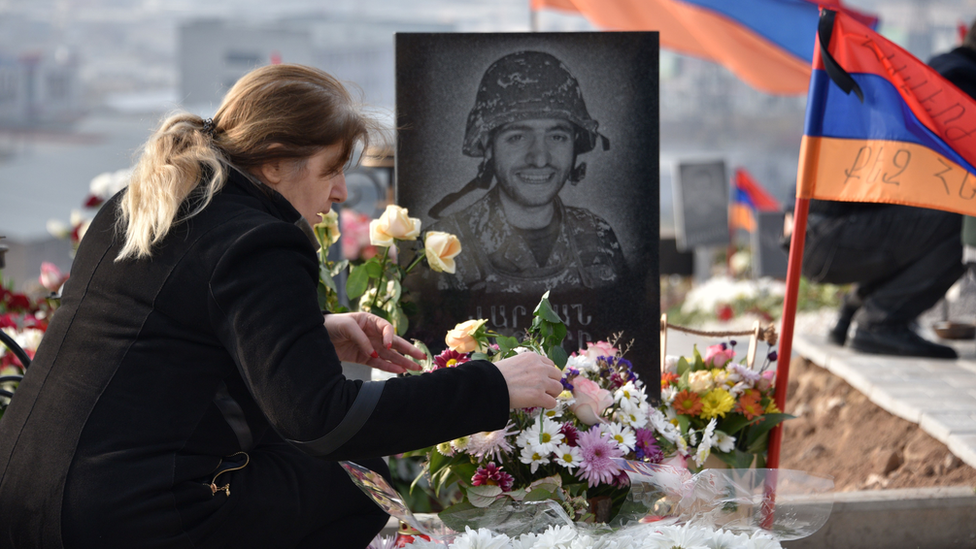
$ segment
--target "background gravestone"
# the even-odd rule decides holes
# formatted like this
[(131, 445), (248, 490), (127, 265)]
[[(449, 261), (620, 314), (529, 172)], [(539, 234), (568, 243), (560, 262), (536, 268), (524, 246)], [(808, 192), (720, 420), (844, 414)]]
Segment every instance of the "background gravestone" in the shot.
[(699, 247), (728, 245), (729, 239), (729, 185), (724, 161), (719, 160), (711, 161), (681, 161), (675, 167), (673, 182), (673, 199), (677, 246), (680, 251), (688, 251)]
[(788, 260), (788, 254), (781, 245), (784, 224), (785, 212), (768, 212), (756, 211), (755, 215), (756, 221), (756, 229), (751, 235), (751, 246), (753, 257), (753, 273), (755, 277), (770, 277), (778, 279), (785, 279), (787, 274)]
[[(433, 229), (457, 233), (465, 250), (459, 260), (481, 270), (475, 279), (432, 273), (409, 277), (410, 299), (419, 306), (408, 334), (441, 350), (445, 331), (468, 318), (486, 318), (490, 329), (510, 334), (525, 329), (542, 294), (548, 288), (551, 301), (567, 325), (566, 350), (578, 350), (585, 341), (603, 340), (623, 331), (623, 341), (635, 340), (628, 357), (651, 390), (659, 385), (658, 330), (660, 311), (658, 260), (659, 214), (658, 33), (607, 33), (439, 34), (396, 34), (397, 123), (396, 202), (422, 221), (424, 230)], [(494, 115), (507, 116), (499, 101), (481, 102), (482, 110), (469, 121), (484, 75), (494, 63), (509, 68), (486, 80), (488, 87), (505, 98), (511, 84), (532, 86), (538, 79), (531, 66), (505, 65), (502, 58), (524, 60), (520, 52), (537, 52), (556, 59), (560, 70), (571, 75), (555, 93), (563, 99), (531, 99), (544, 109), (548, 100), (552, 120), (579, 117), (579, 108), (568, 114), (552, 106), (579, 92), (589, 120), (597, 123), (591, 150), (577, 154), (574, 174), (585, 163), (585, 175), (567, 183), (557, 192), (562, 214), (555, 214), (560, 232), (549, 258), (530, 245), (530, 235), (511, 228), (507, 217), (498, 221), (500, 184), (491, 167), (505, 162), (498, 153), (489, 166), (484, 155), (465, 154), (465, 139), (480, 127), (489, 127)], [(478, 215), (485, 215), (486, 223), (471, 231), (457, 227)], [(605, 253), (610, 230), (617, 240), (611, 253)], [(524, 271), (516, 270), (533, 259), (540, 264)], [(544, 178), (544, 170), (538, 167), (531, 177)], [(491, 143), (500, 125), (483, 142)], [(566, 271), (545, 270), (567, 265)]]

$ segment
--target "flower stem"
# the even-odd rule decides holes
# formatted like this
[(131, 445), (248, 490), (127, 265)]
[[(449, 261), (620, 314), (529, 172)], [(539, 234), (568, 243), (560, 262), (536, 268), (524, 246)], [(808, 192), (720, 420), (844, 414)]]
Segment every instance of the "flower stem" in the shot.
[(376, 290), (370, 305), (370, 311), (376, 310), (375, 309), (380, 292), (384, 282), (386, 266), (388, 258), (390, 247), (386, 247), (384, 250), (383, 256), (381, 260), (381, 272)]
[(418, 254), (408, 267), (404, 270), (405, 274), (409, 274), (412, 269), (424, 259), (425, 254)]

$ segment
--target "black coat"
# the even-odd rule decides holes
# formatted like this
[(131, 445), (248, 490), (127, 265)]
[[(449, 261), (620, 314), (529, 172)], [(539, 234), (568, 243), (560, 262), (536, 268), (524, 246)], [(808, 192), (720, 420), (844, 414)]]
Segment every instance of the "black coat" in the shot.
[[(88, 229), (76, 256), (61, 302), (34, 360), (0, 423), (0, 547), (61, 547), (71, 537), (93, 536), (89, 545), (122, 546), (192, 547), (234, 515), (234, 494), (212, 493), (208, 485), (222, 458), (283, 440), (322, 460), (355, 459), (393, 454), (481, 431), (503, 428), (509, 415), (506, 383), (496, 366), (480, 361), (423, 375), (366, 383), (345, 379), (316, 302), (317, 259), (309, 238), (295, 223), (301, 216), (281, 195), (269, 195), (236, 172), (201, 214), (175, 226), (149, 259), (114, 261), (121, 246), (114, 227), (118, 195), (104, 206)], [(300, 478), (288, 478), (276, 494), (250, 494), (246, 497), (296, 498), (309, 489)], [(264, 523), (252, 526), (266, 529), (287, 518), (269, 511)]]
[[(929, 61), (929, 65), (970, 97), (976, 99), (976, 50), (966, 46), (960, 46), (948, 52), (935, 56)], [(964, 216), (962, 227), (962, 243), (968, 246), (976, 246), (976, 218), (969, 216)]]

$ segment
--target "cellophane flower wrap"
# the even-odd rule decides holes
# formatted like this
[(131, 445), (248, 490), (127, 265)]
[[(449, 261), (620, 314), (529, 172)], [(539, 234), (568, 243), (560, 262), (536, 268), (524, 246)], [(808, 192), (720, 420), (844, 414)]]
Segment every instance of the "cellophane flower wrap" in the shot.
[(520, 339), (489, 332), (483, 320), (477, 319), (461, 323), (446, 336), (447, 350), (426, 360), (425, 371), (455, 366), (469, 360), (484, 359), (495, 362), (526, 351), (547, 355), (562, 369), (563, 390), (554, 409), (533, 408), (512, 410), (508, 424), (502, 430), (478, 433), (419, 451), (427, 456), (423, 471), (436, 492), (456, 483), (461, 492), (461, 501), (439, 513), (441, 518), (455, 529), (463, 530), (464, 523), (452, 517), (471, 516), (471, 510), (503, 506), (512, 502), (554, 500), (576, 521), (607, 520), (622, 503), (628, 491), (628, 478), (615, 460), (622, 458), (656, 463), (663, 460), (662, 437), (655, 426), (675, 429), (648, 403), (645, 388), (625, 354), (629, 345), (620, 344), (618, 336), (568, 354), (561, 345), (567, 329), (545, 295), (534, 312), (532, 325)]
[(761, 365), (750, 367), (745, 360), (736, 362), (736, 341), (708, 346), (703, 357), (695, 346), (692, 357), (666, 357), (661, 379), (661, 411), (666, 421), (677, 429), (666, 428), (669, 449), (688, 459), (689, 467), (696, 470), (702, 468), (709, 456), (714, 456), (732, 468), (765, 467), (768, 432), (775, 426), (793, 416), (783, 413), (775, 406), (774, 397), (776, 351), (770, 352)]

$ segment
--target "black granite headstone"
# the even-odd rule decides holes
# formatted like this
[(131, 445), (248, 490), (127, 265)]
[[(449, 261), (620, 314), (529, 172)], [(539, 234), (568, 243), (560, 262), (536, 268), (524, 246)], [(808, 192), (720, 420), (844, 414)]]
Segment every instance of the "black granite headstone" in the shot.
[(786, 279), (788, 263), (788, 254), (782, 246), (785, 213), (781, 212), (755, 212), (756, 228), (751, 235), (751, 246), (753, 257), (753, 273), (755, 277), (770, 277), (780, 279)]
[(422, 221), (422, 231), (437, 230), (458, 234), (463, 248), (455, 275), (431, 273), (407, 278), (412, 301), (420, 306), (408, 333), (442, 349), (445, 332), (461, 320), (486, 318), (490, 329), (511, 334), (525, 329), (542, 294), (547, 290), (569, 331), (564, 347), (573, 352), (587, 341), (607, 339), (617, 332), (635, 343), (628, 356), (656, 398), (660, 306), (658, 264), (659, 202), (658, 37), (656, 32), (625, 33), (396, 34), (396, 67), (398, 147), (396, 158), (396, 202)]
[(681, 161), (676, 166), (673, 181), (673, 199), (677, 245), (680, 251), (689, 251), (697, 247), (708, 246), (723, 246), (729, 243), (729, 186), (724, 160), (712, 161)]

